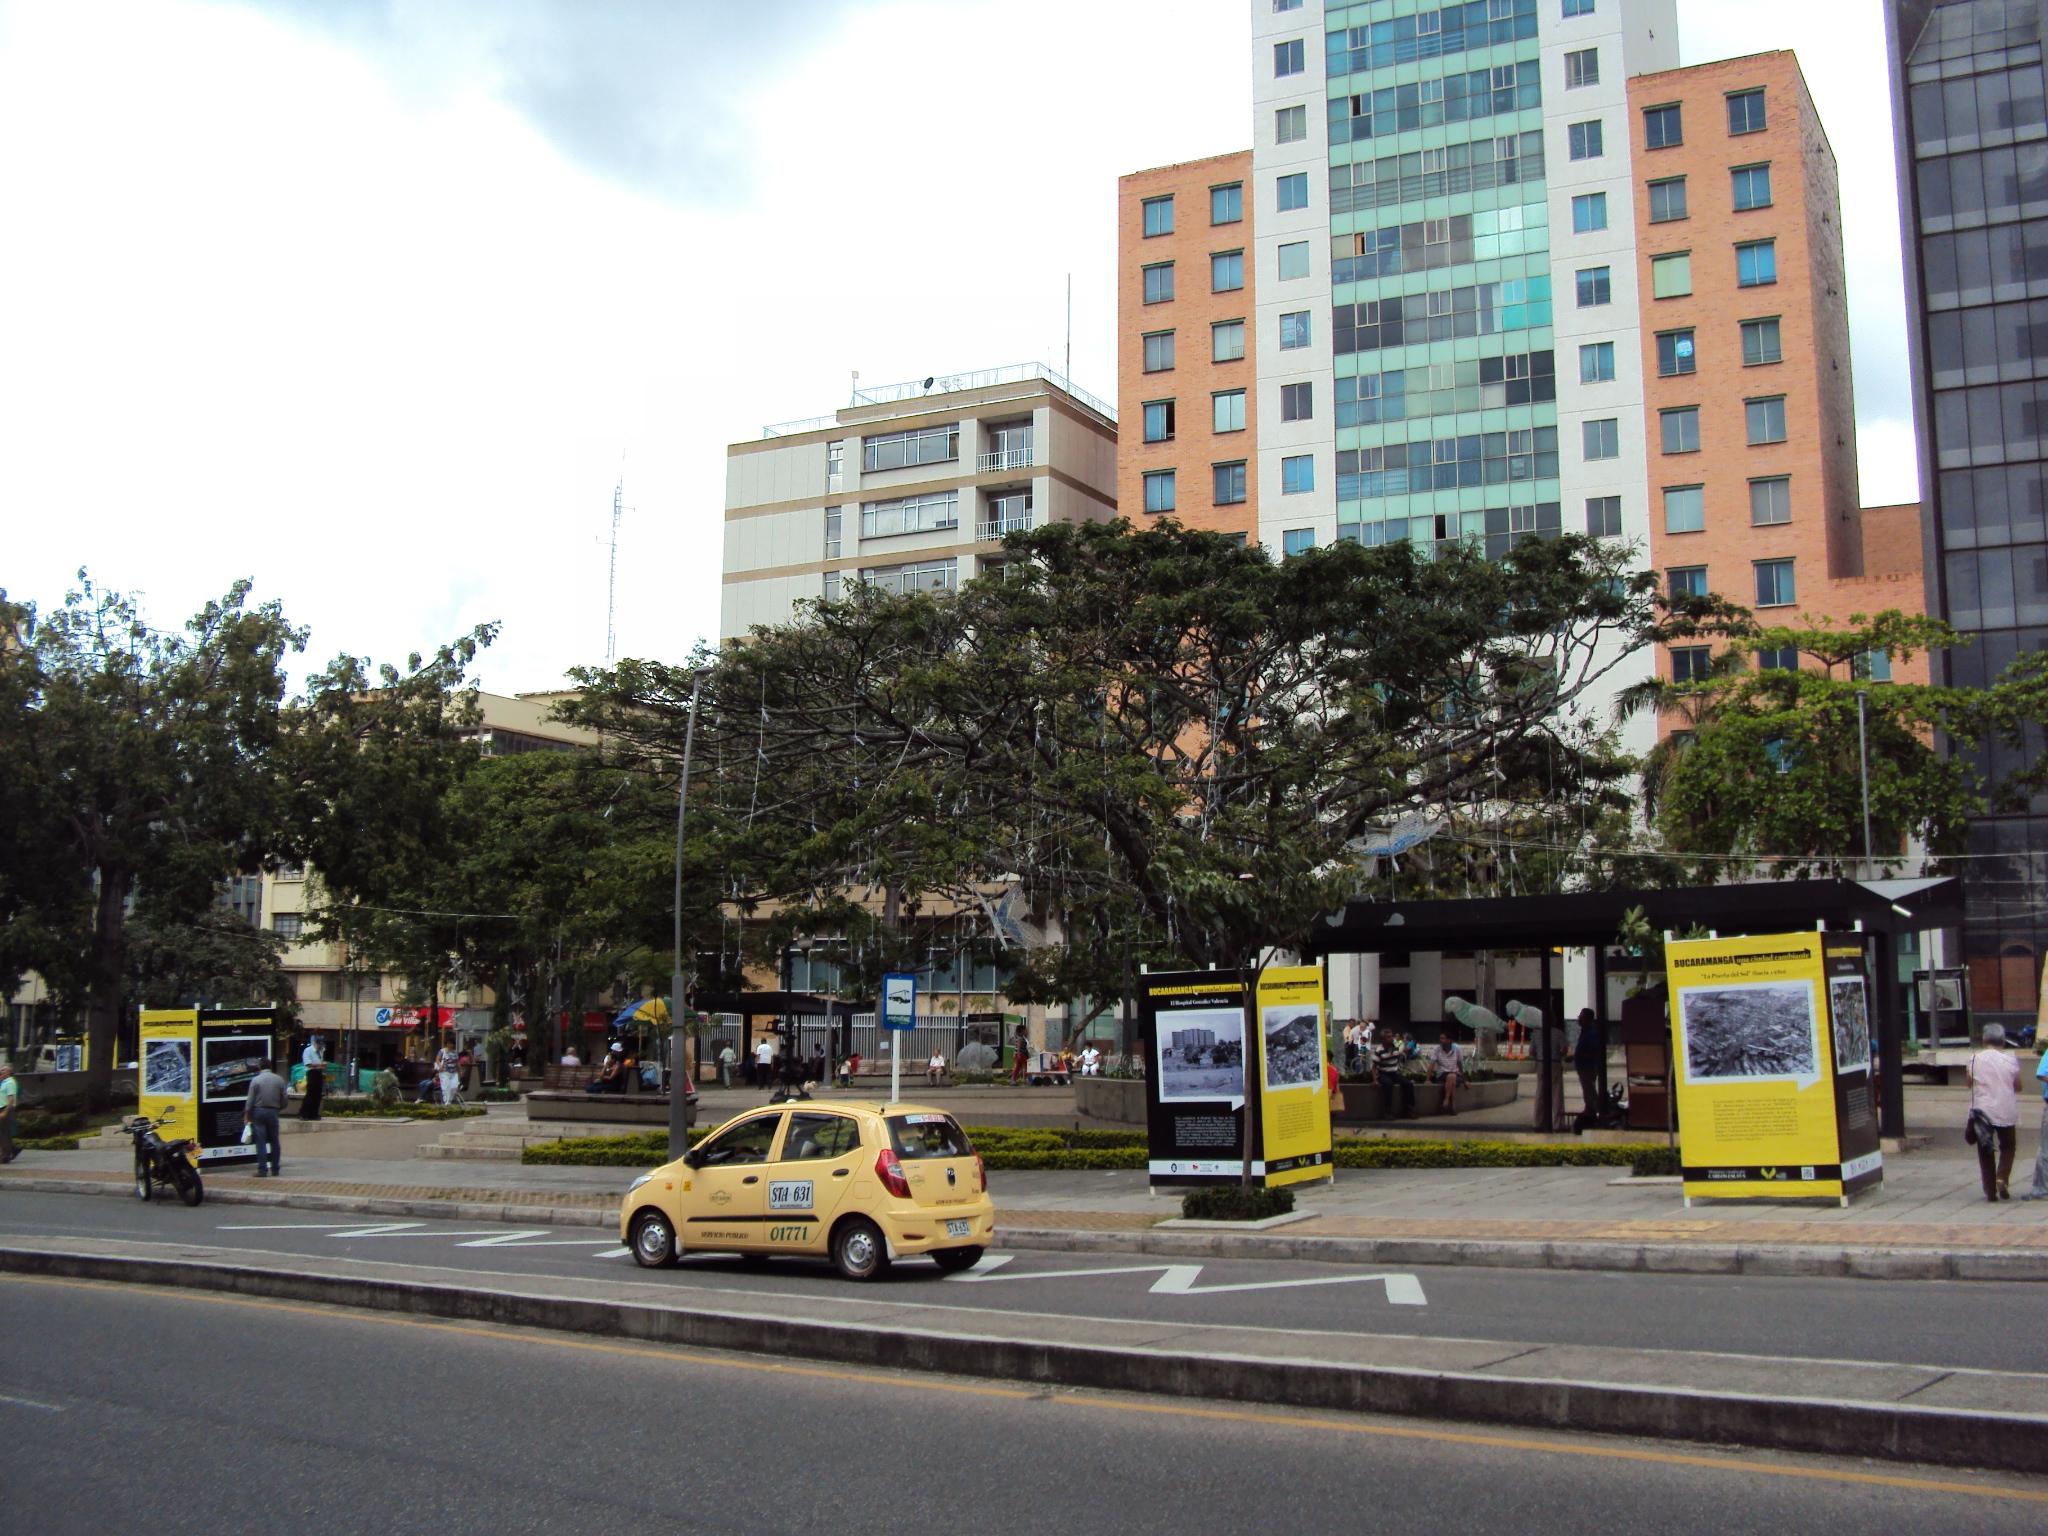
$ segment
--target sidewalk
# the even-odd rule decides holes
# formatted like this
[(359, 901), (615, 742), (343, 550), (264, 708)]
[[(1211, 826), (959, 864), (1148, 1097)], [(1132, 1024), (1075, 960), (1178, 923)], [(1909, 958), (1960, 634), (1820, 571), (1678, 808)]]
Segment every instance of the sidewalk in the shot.
[[(1143, 1171), (992, 1173), (1001, 1244), (1014, 1247), (1079, 1247), (1227, 1256), (1234, 1254), (1405, 1263), (1452, 1262), (1734, 1273), (1833, 1273), (1908, 1278), (2048, 1278), (2048, 1203), (1986, 1203), (1978, 1187), (1975, 1160), (1954, 1136), (1956, 1148), (1887, 1155), (1885, 1182), (1849, 1207), (1779, 1201), (1730, 1201), (1684, 1207), (1676, 1181), (1631, 1179), (1619, 1169), (1339, 1170), (1332, 1186), (1301, 1190), (1302, 1220), (1266, 1231), (1153, 1229), (1178, 1213), (1178, 1200), (1152, 1194)], [(605, 1225), (635, 1170), (435, 1160), (420, 1155), (422, 1142), (447, 1124), (364, 1125), (330, 1121), (286, 1135), (284, 1178), (259, 1182), (246, 1172), (208, 1175), (209, 1199), (388, 1214)], [(0, 1188), (128, 1194), (131, 1154), (114, 1146), (67, 1153), (27, 1152), (0, 1173)], [(2024, 1190), (2030, 1177), (2032, 1136), (2024, 1133), (2015, 1182)]]

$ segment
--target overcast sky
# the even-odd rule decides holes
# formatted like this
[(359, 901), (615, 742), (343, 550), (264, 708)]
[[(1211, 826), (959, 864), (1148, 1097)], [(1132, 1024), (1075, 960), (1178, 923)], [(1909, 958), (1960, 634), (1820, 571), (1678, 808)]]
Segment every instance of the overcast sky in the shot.
[[(1248, 0), (630, 0), (0, 0), (0, 588), (53, 606), (83, 564), (101, 585), (142, 592), (152, 621), (171, 625), (244, 574), (313, 631), (311, 651), (397, 658), (491, 619), (505, 627), (480, 672), (498, 692), (554, 687), (566, 666), (603, 660), (612, 486), (626, 481), (617, 588), (618, 653), (676, 657), (716, 630), (725, 443), (844, 404), (852, 369), (869, 385), (1035, 359), (1061, 366), (1069, 273), (1075, 382), (1114, 398), (1114, 182), (1124, 171), (1241, 148), (1250, 142)], [(1685, 63), (1776, 47), (1797, 48), (1841, 164), (1865, 503), (1913, 499), (1915, 482), (1879, 0), (1679, 0)]]

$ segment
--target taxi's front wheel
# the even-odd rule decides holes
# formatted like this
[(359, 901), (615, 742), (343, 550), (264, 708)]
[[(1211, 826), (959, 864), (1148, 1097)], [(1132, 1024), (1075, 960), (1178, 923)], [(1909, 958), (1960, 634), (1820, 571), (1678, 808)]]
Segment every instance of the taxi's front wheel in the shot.
[(670, 1267), (677, 1261), (673, 1227), (664, 1212), (650, 1207), (636, 1216), (631, 1229), (632, 1237), (631, 1247), (636, 1263), (643, 1267), (654, 1268)]
[(851, 1280), (867, 1280), (881, 1273), (888, 1265), (887, 1251), (880, 1230), (865, 1218), (850, 1218), (835, 1230), (831, 1244), (832, 1263), (842, 1276)]

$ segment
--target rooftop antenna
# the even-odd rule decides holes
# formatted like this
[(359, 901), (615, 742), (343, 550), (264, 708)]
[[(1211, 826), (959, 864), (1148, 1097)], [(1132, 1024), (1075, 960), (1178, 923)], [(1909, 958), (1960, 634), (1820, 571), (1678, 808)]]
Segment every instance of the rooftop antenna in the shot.
[(616, 482), (612, 507), (609, 558), (607, 616), (606, 665), (613, 665), (616, 660), (615, 613), (616, 601), (616, 579), (618, 540), (623, 511), (623, 471)]
[(1066, 316), (1065, 349), (1063, 368), (1063, 377), (1070, 385), (1072, 380), (1071, 357), (1072, 310), (1072, 277), (1070, 271), (1066, 278)]
[(861, 373), (856, 368), (851, 375), (851, 381), (850, 404), (859, 404), (859, 399), (858, 381)]

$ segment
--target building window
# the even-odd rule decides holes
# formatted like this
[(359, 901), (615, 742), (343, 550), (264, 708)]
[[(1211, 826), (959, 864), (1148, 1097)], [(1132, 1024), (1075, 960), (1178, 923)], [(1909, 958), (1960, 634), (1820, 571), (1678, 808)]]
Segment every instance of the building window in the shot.
[(1278, 276), (1281, 280), (1304, 278), (1309, 275), (1309, 246), (1306, 241), (1279, 245), (1277, 252)]
[(1582, 440), (1583, 458), (1587, 461), (1607, 460), (1619, 457), (1618, 418), (1604, 418), (1584, 421), (1582, 425)]
[(1226, 433), (1244, 431), (1246, 426), (1246, 390), (1240, 389), (1215, 393), (1212, 397), (1212, 430), (1217, 433)]
[[(1785, 646), (1774, 648), (1761, 648), (1756, 653), (1758, 671), (1780, 670), (1785, 671), (1799, 671), (1799, 654), (1798, 646)], [(1782, 743), (1775, 742), (1767, 745), (1782, 747)], [(1779, 760), (1774, 752), (1773, 761)]]
[(1311, 344), (1311, 322), (1310, 311), (1282, 313), (1279, 319), (1279, 348), (1285, 350), (1306, 347)]
[(1274, 44), (1274, 74), (1277, 79), (1303, 73), (1305, 69), (1305, 47), (1303, 39), (1294, 39)]
[(1143, 303), (1154, 304), (1170, 301), (1174, 296), (1174, 263), (1169, 262), (1144, 266), (1143, 271)]
[(1888, 682), (1893, 680), (1892, 658), (1886, 651), (1868, 651), (1859, 653), (1852, 659), (1852, 674), (1857, 681), (1879, 681)]
[(954, 460), (958, 457), (958, 423), (866, 437), (862, 440), (863, 472), (874, 472)]
[(1794, 562), (1789, 559), (1755, 561), (1756, 589), (1756, 603), (1758, 607), (1791, 605), (1796, 601), (1796, 585), (1794, 577)]
[(1143, 340), (1143, 370), (1148, 373), (1172, 370), (1175, 366), (1174, 343), (1174, 331), (1169, 330), (1144, 334)]
[(273, 930), (280, 938), (293, 941), (299, 940), (303, 934), (303, 915), (298, 913), (275, 913), (272, 920)]
[(824, 513), (824, 557), (828, 559), (840, 557), (843, 551), (843, 508), (839, 506), (828, 506)]
[(1281, 212), (1305, 209), (1308, 205), (1308, 191), (1307, 176), (1305, 172), (1285, 174), (1277, 178), (1276, 210)]
[(1619, 537), (1622, 531), (1621, 514), (1621, 499), (1617, 494), (1587, 498), (1585, 502), (1586, 528), (1589, 536), (1602, 537)]
[(1149, 238), (1171, 234), (1174, 228), (1174, 199), (1172, 194), (1158, 197), (1145, 199), (1142, 204), (1144, 237)]
[(1281, 460), (1282, 494), (1299, 494), (1311, 492), (1315, 489), (1314, 460), (1313, 455), (1284, 456)]
[(1651, 223), (1658, 223), (1685, 220), (1688, 215), (1685, 177), (1680, 176), (1653, 181), (1648, 184)]
[(1685, 684), (1705, 681), (1710, 676), (1711, 648), (1704, 646), (1688, 646), (1671, 648), (1672, 676), (1674, 683)]
[(841, 594), (841, 572), (835, 570), (823, 572), (822, 587), (822, 597), (825, 602), (830, 603), (839, 601)]
[(1315, 537), (1313, 528), (1283, 529), (1283, 557), (1291, 557), (1307, 553), (1315, 548)]
[(1568, 89), (1596, 85), (1599, 79), (1598, 49), (1585, 49), (1565, 53), (1565, 84)]
[(1770, 397), (1745, 401), (1747, 440), (1750, 446), (1782, 442), (1787, 438), (1785, 403), (1784, 397)]
[(1176, 434), (1176, 401), (1170, 400), (1146, 402), (1143, 409), (1143, 440), (1148, 443), (1172, 441)]
[(1578, 270), (1576, 274), (1576, 298), (1578, 307), (1593, 307), (1611, 303), (1611, 270), (1606, 265)]
[(842, 439), (827, 443), (827, 490), (839, 490), (843, 488), (845, 443)]
[(1275, 135), (1278, 145), (1304, 141), (1307, 137), (1307, 114), (1305, 105), (1295, 105), (1276, 109), (1276, 122)]
[(1708, 595), (1707, 578), (1707, 568), (1703, 565), (1670, 568), (1667, 572), (1668, 593), (1672, 599), (1703, 598)]
[(1272, 0), (1272, 12), (1280, 13), (1299, 9), (1303, 0)]
[(1770, 206), (1773, 202), (1769, 164), (1737, 167), (1731, 171), (1734, 208), (1739, 212)]
[(1233, 183), (1211, 187), (1211, 225), (1231, 224), (1242, 221), (1242, 183)]
[(1615, 379), (1615, 348), (1611, 340), (1583, 345), (1579, 347), (1580, 377), (1582, 383), (1608, 382)]
[(1749, 484), (1752, 524), (1756, 526), (1769, 526), (1789, 523), (1791, 519), (1790, 480), (1781, 476), (1751, 480)]
[(1682, 110), (1679, 104), (1665, 104), (1647, 108), (1643, 111), (1646, 148), (1653, 150), (1680, 145), (1683, 141)]
[(1728, 94), (1727, 100), (1729, 129), (1731, 136), (1761, 131), (1766, 127), (1765, 92), (1761, 88)]
[(1224, 362), (1242, 359), (1245, 354), (1245, 325), (1241, 319), (1212, 323), (1212, 362)]
[(1211, 259), (1212, 277), (1212, 292), (1224, 292), (1241, 290), (1244, 285), (1244, 259), (1242, 250), (1212, 253)]
[(1565, 20), (1594, 14), (1595, 9), (1595, 0), (1562, 0), (1562, 15)]
[(1696, 360), (1693, 328), (1657, 333), (1656, 342), (1659, 375), (1664, 377), (1692, 374), (1696, 368)]
[(1568, 125), (1568, 142), (1569, 158), (1575, 162), (1603, 156), (1602, 122), (1596, 119)]
[(865, 540), (956, 528), (958, 524), (958, 493), (954, 489), (942, 492), (863, 504), (861, 508), (861, 536)]
[(1674, 534), (1701, 531), (1704, 527), (1704, 502), (1702, 486), (1664, 487), (1663, 496), (1666, 532)]
[(1740, 326), (1743, 362), (1745, 366), (1774, 363), (1782, 360), (1779, 319), (1775, 317), (1743, 321)]
[(1736, 245), (1738, 286), (1746, 287), (1774, 284), (1777, 279), (1774, 241), (1767, 240)]
[(1148, 471), (1143, 475), (1144, 508), (1146, 512), (1156, 514), (1174, 511), (1176, 506), (1176, 471), (1170, 470)]
[(1213, 465), (1213, 501), (1217, 505), (1241, 504), (1247, 500), (1246, 462), (1241, 460)]
[(1661, 448), (1664, 454), (1678, 454), (1698, 452), (1700, 448), (1699, 410), (1696, 405), (1660, 411)]
[(1607, 229), (1607, 195), (1603, 192), (1576, 195), (1572, 199), (1573, 228), (1575, 232), (1583, 233)]
[(863, 568), (860, 572), (860, 581), (881, 591), (898, 595), (914, 592), (953, 590), (957, 584), (957, 559), (953, 557), (876, 568)]
[(1653, 297), (1659, 299), (1691, 295), (1692, 291), (1689, 252), (1680, 252), (1652, 257)]
[(1313, 418), (1313, 386), (1311, 382), (1283, 384), (1280, 391), (1281, 421), (1305, 421)]

